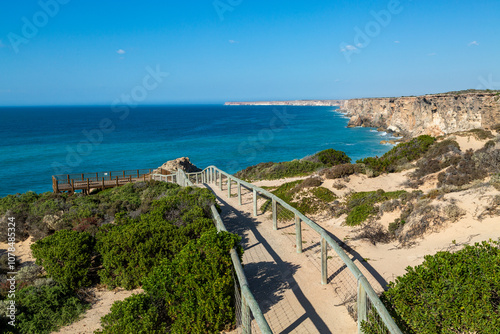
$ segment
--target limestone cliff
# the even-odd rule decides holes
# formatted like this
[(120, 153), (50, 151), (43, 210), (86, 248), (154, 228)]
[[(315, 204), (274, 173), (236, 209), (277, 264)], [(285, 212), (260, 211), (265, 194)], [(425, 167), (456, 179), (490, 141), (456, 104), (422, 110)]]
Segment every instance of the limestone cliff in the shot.
[(345, 100), (297, 100), (293, 101), (267, 101), (245, 102), (226, 102), (225, 105), (236, 106), (248, 105), (261, 106), (267, 106), (271, 105), (280, 106), (335, 106), (344, 107)]
[(351, 99), (347, 101), (342, 108), (346, 115), (351, 117), (348, 127), (360, 126), (383, 128), (411, 137), (423, 134), (427, 134), (435, 136), (478, 128), (487, 129), (500, 123), (500, 96), (496, 93), (470, 93), (468, 94), (441, 94), (412, 97)]

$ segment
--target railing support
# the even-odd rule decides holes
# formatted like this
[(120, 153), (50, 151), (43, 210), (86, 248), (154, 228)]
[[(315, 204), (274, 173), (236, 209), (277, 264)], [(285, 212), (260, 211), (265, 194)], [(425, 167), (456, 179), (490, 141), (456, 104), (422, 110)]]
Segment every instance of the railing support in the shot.
[(245, 334), (251, 334), (251, 324), (250, 309), (248, 304), (245, 299), (242, 295), (241, 300), (241, 304), (242, 302), (241, 309), (242, 333)]
[(275, 199), (273, 197), (272, 202), (272, 214), (273, 226), (273, 230), (277, 230), (277, 204)]
[(256, 189), (253, 189), (253, 212), (255, 217), (257, 217), (257, 193)]
[(328, 254), (327, 249), (327, 243), (326, 241), (322, 236), (321, 241), (321, 282), (323, 285), (327, 284), (327, 258)]
[(231, 185), (232, 181), (228, 176), (227, 178), (227, 182), (228, 194), (228, 198), (231, 198)]
[(295, 220), (296, 238), (296, 247), (297, 253), (302, 253), (302, 236), (301, 225), (301, 221), (300, 217), (296, 214), (295, 215)]
[(223, 177), (222, 173), (219, 172), (220, 179), (219, 184), (220, 182), (220, 189), (222, 192), (223, 188), (222, 177)]
[(360, 282), (360, 280), (358, 280), (358, 285), (357, 306), (357, 318), (358, 334), (362, 334), (363, 332), (361, 328), (361, 326), (362, 322), (367, 320), (367, 295), (365, 290), (363, 286)]
[(238, 202), (240, 206), (242, 205), (241, 190), (241, 183), (239, 182), (237, 182), (238, 198)]

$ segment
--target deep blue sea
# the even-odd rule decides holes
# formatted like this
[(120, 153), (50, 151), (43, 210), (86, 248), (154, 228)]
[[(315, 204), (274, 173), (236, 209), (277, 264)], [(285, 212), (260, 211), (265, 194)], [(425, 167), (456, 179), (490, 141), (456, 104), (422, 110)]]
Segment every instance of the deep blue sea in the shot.
[(187, 106), (143, 106), (132, 109), (103, 107), (34, 107), (0, 108), (0, 161), (1, 171), (0, 196), (30, 191), (43, 192), (52, 190), (51, 175), (58, 174), (125, 170), (130, 169), (155, 168), (172, 159), (186, 156), (201, 169), (212, 164), (228, 172), (232, 173), (258, 163), (272, 161), (287, 161), (301, 158), (327, 148), (332, 148), (344, 151), (354, 159), (370, 156), (381, 155), (392, 147), (379, 143), (388, 136), (368, 128), (346, 128), (348, 120), (333, 107), (298, 107), (191, 105)]

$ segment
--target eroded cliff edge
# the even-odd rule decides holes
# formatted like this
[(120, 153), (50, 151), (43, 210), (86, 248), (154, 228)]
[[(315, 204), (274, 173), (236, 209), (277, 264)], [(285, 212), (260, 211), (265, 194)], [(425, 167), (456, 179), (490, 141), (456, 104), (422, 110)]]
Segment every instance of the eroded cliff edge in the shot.
[(350, 117), (349, 127), (359, 126), (382, 128), (410, 137), (426, 134), (435, 136), (478, 128), (488, 129), (500, 123), (500, 95), (496, 92), (493, 93), (445, 94), (428, 95), (415, 97), (383, 98), (364, 98), (347, 100), (341, 109)]

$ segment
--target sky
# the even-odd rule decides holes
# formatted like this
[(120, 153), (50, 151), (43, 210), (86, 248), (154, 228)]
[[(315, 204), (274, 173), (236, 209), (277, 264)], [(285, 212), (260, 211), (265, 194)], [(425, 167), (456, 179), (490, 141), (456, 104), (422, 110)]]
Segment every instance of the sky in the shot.
[(0, 5), (0, 106), (35, 105), (85, 105), (219, 103), (237, 101), (309, 99), (343, 99), (365, 97), (418, 95), (473, 88), (500, 89), (500, 0), (453, 1), (433, 0), (360, 0), (354, 1), (296, 0), (195, 0), (191, 1), (149, 0), (136, 1), (56, 0), (25, 1), (5, 0)]

